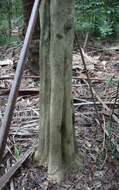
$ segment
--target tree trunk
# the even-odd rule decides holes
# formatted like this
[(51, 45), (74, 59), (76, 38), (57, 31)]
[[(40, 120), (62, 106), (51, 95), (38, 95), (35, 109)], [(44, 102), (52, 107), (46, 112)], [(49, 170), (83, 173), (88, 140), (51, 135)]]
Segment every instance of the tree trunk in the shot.
[(73, 111), (72, 110), (72, 60), (73, 38), (74, 35), (73, 30), (73, 0), (67, 0), (61, 1), (57, 0), (53, 1), (47, 0), (41, 0), (40, 11), (40, 22), (41, 26), (40, 45), (40, 101), (40, 129), (39, 142), (38, 149), (35, 155), (35, 159), (41, 164), (48, 163), (48, 172), (50, 177), (59, 181), (63, 178), (63, 173), (64, 169), (70, 167), (74, 161), (76, 157), (76, 153), (74, 129), (72, 118)]
[(11, 13), (12, 5), (10, 0), (8, 2), (7, 0), (7, 4), (6, 8), (7, 6), (8, 18), (8, 26), (9, 34), (8, 32), (9, 38), (10, 41), (11, 33)]
[[(35, 26), (33, 35), (31, 43), (29, 47), (28, 63), (31, 71), (34, 73), (38, 73), (39, 71), (39, 45), (40, 41), (39, 43), (40, 35), (40, 27), (39, 16), (37, 19), (36, 26)], [(34, 3), (34, 0), (22, 0), (23, 8), (24, 21), (25, 25), (25, 32), (26, 30), (26, 29), (28, 25), (29, 20), (31, 13), (32, 8)]]

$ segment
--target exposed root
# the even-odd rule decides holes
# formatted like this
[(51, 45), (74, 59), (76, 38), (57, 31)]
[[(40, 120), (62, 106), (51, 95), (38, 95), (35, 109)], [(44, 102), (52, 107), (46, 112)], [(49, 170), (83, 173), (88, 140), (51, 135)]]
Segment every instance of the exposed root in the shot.
[(34, 157), (34, 159), (37, 163), (39, 160), (39, 153), (40, 152), (36, 151)]
[(49, 173), (48, 178), (49, 182), (50, 180), (53, 184), (57, 183), (61, 183), (59, 182), (63, 181), (64, 177), (64, 171), (62, 169), (58, 169), (57, 171), (51, 174), (52, 173)]
[(37, 163), (38, 161), (38, 164), (43, 166), (46, 167), (47, 167), (47, 165), (46, 156), (41, 155), (43, 156), (40, 155), (42, 154), (38, 152), (40, 151), (36, 151), (34, 157), (34, 159)]

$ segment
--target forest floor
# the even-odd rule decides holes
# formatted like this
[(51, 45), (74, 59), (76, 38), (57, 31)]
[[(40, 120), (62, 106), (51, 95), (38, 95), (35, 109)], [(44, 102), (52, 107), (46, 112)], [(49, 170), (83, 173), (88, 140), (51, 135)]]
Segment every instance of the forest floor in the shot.
[[(84, 68), (79, 52), (77, 51), (73, 53), (73, 74), (72, 85), (75, 113), (75, 129), (78, 148), (85, 156), (85, 165), (83, 170), (76, 169), (72, 171), (67, 172), (64, 181), (59, 184), (49, 182), (47, 176), (47, 169), (42, 166), (39, 166), (33, 162), (33, 154), (34, 150), (37, 146), (39, 129), (39, 111), (40, 107), (39, 90), (40, 82), (39, 77), (30, 73), (28, 69), (25, 68), (22, 79), (11, 126), (7, 146), (5, 152), (3, 161), (0, 167), (0, 184), (2, 183), (3, 190), (48, 190), (119, 190), (119, 149), (118, 145), (119, 141), (119, 121), (118, 117), (119, 111), (118, 84), (119, 78), (119, 46), (115, 45), (109, 45), (101, 46), (101, 48), (95, 46), (89, 43), (83, 53), (87, 68), (88, 75), (89, 75), (94, 96), (95, 104), (87, 82), (86, 71)], [(0, 126), (5, 110), (11, 85), (15, 71), (21, 47), (20, 45), (9, 48), (5, 47), (0, 47)], [(94, 105), (96, 105), (97, 111), (95, 110)], [(98, 117), (101, 119), (99, 123)]]

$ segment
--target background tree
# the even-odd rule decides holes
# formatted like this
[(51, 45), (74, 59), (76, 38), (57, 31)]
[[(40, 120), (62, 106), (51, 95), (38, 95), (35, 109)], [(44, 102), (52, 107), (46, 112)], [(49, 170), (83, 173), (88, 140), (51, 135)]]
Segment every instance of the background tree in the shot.
[[(39, 18), (38, 16), (37, 20), (34, 30), (34, 31), (31, 43), (29, 49), (28, 62), (30, 66), (32, 71), (36, 73), (40, 72), (39, 71), (39, 47), (40, 31), (40, 25)], [(34, 3), (34, 0), (22, 0), (23, 10), (24, 22), (25, 32), (28, 25), (29, 20), (31, 13), (32, 8)]]
[(72, 59), (73, 39), (74, 35), (73, 30), (73, 11), (74, 13), (73, 4), (73, 0), (68, 0), (60, 1), (58, 0), (54, 1), (46, 0), (42, 0), (40, 7), (40, 25), (41, 29), (40, 42), (40, 98), (40, 129), (39, 142), (38, 149), (35, 155), (36, 160), (41, 164), (48, 163), (48, 172), (50, 175), (50, 177), (59, 181), (63, 178), (63, 170), (66, 168), (71, 167), (71, 165), (75, 163), (77, 153), (75, 143), (74, 127), (73, 125), (72, 116), (73, 112), (72, 107)]

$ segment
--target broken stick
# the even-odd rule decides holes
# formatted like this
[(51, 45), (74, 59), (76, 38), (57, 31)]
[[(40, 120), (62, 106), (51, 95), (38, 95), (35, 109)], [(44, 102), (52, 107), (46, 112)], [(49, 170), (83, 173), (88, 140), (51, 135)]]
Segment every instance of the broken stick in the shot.
[(25, 154), (21, 156), (19, 160), (12, 166), (10, 167), (7, 173), (3, 175), (0, 179), (0, 190), (4, 187), (5, 187), (5, 186), (10, 179), (15, 173), (22, 165), (26, 160), (27, 158), (33, 154), (34, 150), (34, 148), (33, 150), (32, 148), (28, 150)]

